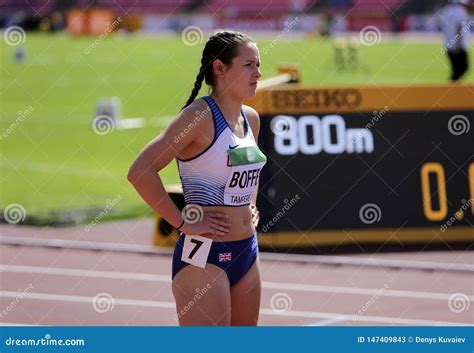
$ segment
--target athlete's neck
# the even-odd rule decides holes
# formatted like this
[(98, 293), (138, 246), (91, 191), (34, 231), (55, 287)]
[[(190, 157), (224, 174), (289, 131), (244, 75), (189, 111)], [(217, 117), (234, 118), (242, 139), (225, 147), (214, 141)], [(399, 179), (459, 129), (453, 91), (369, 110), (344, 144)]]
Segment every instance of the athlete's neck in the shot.
[(223, 94), (219, 95), (219, 92), (214, 92), (210, 95), (217, 104), (227, 120), (231, 123), (237, 123), (239, 118), (242, 107), (243, 99), (233, 96), (229, 94)]

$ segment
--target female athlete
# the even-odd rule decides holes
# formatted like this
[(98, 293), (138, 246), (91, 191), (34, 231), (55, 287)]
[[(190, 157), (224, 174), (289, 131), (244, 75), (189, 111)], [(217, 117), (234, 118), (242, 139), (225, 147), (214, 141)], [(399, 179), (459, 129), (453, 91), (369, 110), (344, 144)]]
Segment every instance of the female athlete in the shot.
[[(255, 230), (259, 217), (255, 206), (260, 172), (267, 159), (257, 146), (260, 123), (258, 114), (253, 108), (243, 105), (244, 100), (255, 96), (258, 82), (261, 76), (259, 52), (255, 42), (246, 35), (231, 31), (220, 31), (210, 37), (203, 50), (200, 69), (191, 94), (183, 108), (167, 129), (143, 149), (130, 168), (128, 178), (141, 196), (155, 211), (181, 232), (174, 251), (172, 270), (172, 290), (176, 303), (177, 315), (180, 325), (257, 325), (259, 314), (261, 287), (259, 268), (257, 236)], [(183, 211), (179, 210), (168, 196), (157, 173), (173, 160), (177, 160), (186, 206)], [(197, 99), (203, 80), (210, 88), (210, 95)]]

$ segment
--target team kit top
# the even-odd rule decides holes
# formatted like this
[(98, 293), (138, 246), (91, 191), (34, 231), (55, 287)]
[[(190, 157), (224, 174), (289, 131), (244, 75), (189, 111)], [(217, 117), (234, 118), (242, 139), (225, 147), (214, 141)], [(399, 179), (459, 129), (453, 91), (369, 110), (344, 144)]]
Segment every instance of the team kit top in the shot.
[(186, 204), (195, 204), (203, 206), (241, 206), (250, 204), (253, 196), (257, 190), (260, 172), (267, 161), (266, 157), (258, 147), (245, 113), (241, 110), (245, 123), (245, 134), (242, 139), (234, 134), (216, 103), (209, 95), (202, 98), (208, 103), (214, 122), (214, 137), (212, 142), (203, 152), (192, 158), (184, 160), (177, 158), (177, 162), (185, 200)]

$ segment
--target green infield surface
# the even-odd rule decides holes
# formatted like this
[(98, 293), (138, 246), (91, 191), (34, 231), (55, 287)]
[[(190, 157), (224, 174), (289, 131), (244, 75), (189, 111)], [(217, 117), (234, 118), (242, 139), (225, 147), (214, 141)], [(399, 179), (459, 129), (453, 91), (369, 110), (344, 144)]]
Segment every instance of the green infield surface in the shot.
[[(42, 219), (41, 223), (67, 211), (86, 210), (111, 210), (104, 213), (104, 218), (152, 215), (151, 211), (128, 182), (126, 176), (129, 166), (143, 146), (164, 129), (189, 96), (200, 64), (200, 53), (204, 43), (194, 46), (185, 45), (180, 36), (166, 37), (139, 35), (115, 35), (102, 40), (95, 37), (74, 38), (64, 35), (28, 34), (23, 45), (25, 58), (21, 63), (14, 60), (16, 47), (7, 45), (3, 39), (0, 43), (1, 90), (0, 101), (1, 195), (0, 210), (12, 204), (20, 204), (28, 215)], [(261, 53), (263, 79), (275, 75), (277, 64), (296, 64), (300, 68), (304, 84), (315, 85), (352, 84), (356, 85), (438, 83), (447, 82), (448, 63), (441, 47), (441, 40), (410, 42), (396, 39), (358, 48), (359, 68), (338, 69), (335, 63), (334, 41), (320, 38), (293, 39), (285, 38), (279, 39), (275, 36), (256, 37)], [(94, 132), (91, 126), (96, 104), (99, 97), (120, 96), (123, 118), (143, 118), (145, 122), (142, 128), (113, 131), (102, 136)], [(171, 164), (160, 173), (165, 184), (179, 183), (175, 162)], [(472, 70), (463, 82), (474, 82)], [(202, 89), (201, 96), (208, 90)]]

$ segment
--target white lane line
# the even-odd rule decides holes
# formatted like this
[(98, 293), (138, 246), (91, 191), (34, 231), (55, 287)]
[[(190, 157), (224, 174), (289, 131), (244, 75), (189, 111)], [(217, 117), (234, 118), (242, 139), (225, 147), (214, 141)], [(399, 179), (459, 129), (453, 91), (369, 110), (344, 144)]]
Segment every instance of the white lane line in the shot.
[(332, 319), (337, 316), (349, 322), (364, 322), (403, 325), (439, 326), (470, 326), (470, 323), (461, 323), (441, 321), (411, 319), (405, 319), (396, 317), (374, 316), (362, 315), (364, 316), (357, 316), (356, 320), (353, 319), (353, 315), (349, 315), (337, 313), (311, 312), (305, 311), (294, 311), (294, 310), (283, 312), (276, 312), (271, 309), (261, 309), (259, 314), (263, 314), (277, 316), (295, 317), (312, 318), (319, 318)]
[[(379, 296), (423, 299), (444, 300), (448, 300), (453, 293), (446, 293), (426, 292), (418, 291), (396, 290), (390, 290), (383, 287), (379, 288), (356, 288), (335, 286), (312, 285), (295, 283), (273, 282), (265, 282), (264, 288), (272, 289), (287, 290), (314, 292), (322, 292), (342, 294)], [(474, 301), (474, 296), (468, 296), (469, 299)]]
[(329, 325), (347, 320), (342, 316), (337, 316), (337, 317), (330, 319), (323, 320), (314, 322), (306, 325), (304, 326), (324, 326)]
[[(474, 272), (474, 265), (470, 264), (445, 263), (439, 262), (400, 260), (380, 259), (344, 256), (314, 255), (288, 254), (282, 254), (259, 252), (259, 260), (268, 261), (288, 262), (317, 263), (326, 264), (363, 266), (381, 268), (379, 267), (389, 268), (417, 270), (434, 270), (447, 271)], [(98, 250), (119, 252), (164, 255), (172, 255), (174, 249), (170, 248), (163, 248), (141, 245), (98, 242), (93, 243), (86, 241), (67, 240), (46, 238), (37, 238), (4, 236), (0, 236), (0, 244), (9, 245), (62, 248), (86, 250)]]
[(0, 265), (0, 272), (30, 273), (52, 275), (69, 276), (73, 276), (95, 278), (105, 278), (112, 279), (131, 280), (152, 281), (163, 282), (171, 282), (171, 275), (163, 275), (139, 273), (120, 272), (108, 271), (101, 271), (82, 269), (58, 268), (30, 266), (17, 265)]
[[(357, 316), (356, 321), (365, 322), (376, 322), (388, 324), (416, 325), (439, 326), (468, 326), (468, 323), (427, 320), (407, 319), (393, 317), (373, 316), (367, 316)], [(334, 313), (306, 311), (279, 311), (264, 308), (260, 310), (260, 314), (266, 315), (291, 317), (312, 318), (332, 319), (337, 316), (351, 322), (353, 319), (353, 315)], [(92, 305), (94, 297), (67, 295), (63, 295), (33, 292), (22, 293), (22, 300), (28, 299), (32, 300), (57, 301), (79, 303), (83, 303)], [(176, 309), (175, 302), (141, 300), (118, 298), (114, 298), (114, 306), (134, 306), (154, 308)], [(11, 298), (18, 298), (18, 292), (10, 291), (0, 291), (0, 297)]]
[[(42, 293), (32, 292), (24, 293), (21, 292), (22, 300), (27, 299), (37, 300), (56, 301), (70, 302), (81, 303), (93, 304), (94, 297), (81, 296), (69, 295), (65, 295)], [(157, 301), (153, 301), (130, 299), (113, 298), (114, 305), (125, 306), (134, 306), (151, 307), (162, 308), (175, 309), (176, 307), (174, 302)], [(13, 298), (18, 298), (18, 292), (8, 291), (0, 291), (0, 297)]]
[(403, 260), (355, 257), (344, 256), (320, 255), (289, 254), (267, 253), (260, 253), (260, 258), (271, 261), (283, 261), (309, 263), (333, 264), (337, 265), (341, 264), (358, 266), (383, 267), (399, 269), (435, 270), (448, 271), (474, 272), (474, 265), (470, 264), (464, 264), (422, 261), (413, 261), (409, 259)]
[[(275, 289), (280, 290), (328, 293), (335, 293), (353, 295), (383, 296), (389, 297), (442, 300), (448, 300), (453, 293), (442, 293), (414, 291), (400, 290), (391, 290), (383, 288), (354, 288), (338, 286), (315, 285), (292, 283), (262, 281), (262, 287), (266, 289)], [(0, 264), (0, 273), (4, 273), (8, 272), (15, 273), (24, 273), (65, 276), (75, 276), (83, 278), (101, 278), (127, 280), (136, 280), (168, 283), (172, 281), (169, 275), (121, 272), (105, 271), (101, 271), (82, 269), (57, 268), (33, 266), (13, 265), (4, 265)], [(469, 300), (474, 301), (474, 296), (467, 296)]]
[(15, 245), (35, 247), (45, 247), (65, 249), (92, 250), (116, 252), (141, 254), (172, 255), (174, 249), (168, 248), (155, 248), (151, 246), (141, 245), (136, 244), (95, 242), (73, 240), (69, 240), (46, 238), (12, 237), (4, 236), (0, 236), (0, 244), (9, 245)]

